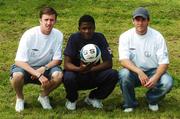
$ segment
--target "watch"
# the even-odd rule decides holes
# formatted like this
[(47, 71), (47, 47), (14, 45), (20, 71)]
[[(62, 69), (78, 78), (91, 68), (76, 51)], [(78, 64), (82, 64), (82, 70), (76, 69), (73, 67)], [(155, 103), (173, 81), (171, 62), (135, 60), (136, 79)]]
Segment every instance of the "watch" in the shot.
[(46, 64), (44, 67), (45, 67), (45, 71), (49, 70), (49, 68)]

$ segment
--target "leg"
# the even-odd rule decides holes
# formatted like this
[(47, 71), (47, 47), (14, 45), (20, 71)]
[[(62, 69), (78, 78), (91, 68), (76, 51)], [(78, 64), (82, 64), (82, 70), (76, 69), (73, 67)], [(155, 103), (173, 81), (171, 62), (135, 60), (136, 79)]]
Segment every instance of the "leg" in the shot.
[(132, 108), (137, 106), (138, 104), (135, 97), (135, 93), (134, 88), (141, 85), (140, 80), (139, 82), (138, 76), (134, 73), (129, 71), (128, 69), (124, 68), (125, 69), (121, 69), (119, 72), (119, 81), (121, 88), (124, 100), (124, 104), (123, 107), (126, 108)]
[(64, 74), (64, 78), (63, 82), (65, 87), (66, 92), (66, 96), (67, 100), (65, 104), (66, 108), (69, 110), (75, 110), (76, 108), (76, 101), (78, 97), (78, 90), (77, 79), (76, 81), (77, 74), (75, 72), (65, 71)]
[(62, 76), (63, 76), (62, 72), (59, 67), (54, 67), (50, 69), (48, 69), (50, 70), (44, 73), (44, 74), (47, 78), (48, 76), (49, 82), (50, 83), (46, 86), (42, 87), (43, 89), (40, 96), (39, 95), (38, 100), (41, 104), (44, 109), (52, 109), (52, 105), (51, 107), (49, 99), (48, 97), (49, 93), (53, 91), (53, 90), (59, 86), (62, 81)]
[(16, 72), (12, 74), (12, 79), (10, 80), (11, 84), (14, 89), (16, 93), (16, 98), (18, 99), (22, 99), (23, 101), (24, 97), (23, 92), (24, 81), (24, 77), (22, 73), (20, 72)]
[(78, 91), (77, 93), (78, 87), (76, 78), (77, 76), (77, 74), (73, 72), (65, 71), (64, 74), (64, 80), (63, 81), (65, 88), (67, 94), (66, 97), (70, 102), (75, 102), (77, 100), (78, 96)]
[(104, 99), (112, 92), (115, 87), (116, 84), (118, 80), (118, 74), (116, 70), (110, 69), (108, 69), (97, 73), (93, 78), (92, 80), (94, 81), (93, 83), (95, 84), (97, 88), (90, 92), (89, 98), (94, 99), (94, 98), (97, 99)]
[(23, 93), (24, 79), (27, 78), (27, 73), (21, 68), (14, 65), (11, 67), (11, 73), (10, 71), (11, 75), (11, 79), (10, 77), (11, 81), (10, 79), (11, 84), (14, 89), (16, 93), (16, 101), (15, 110), (18, 112), (20, 112), (24, 110), (24, 97)]
[(86, 97), (84, 101), (89, 105), (91, 105), (96, 108), (102, 108), (103, 106), (102, 102), (101, 100), (106, 98), (113, 90), (118, 80), (118, 74), (116, 70), (110, 69), (109, 69), (95, 73), (90, 74), (91, 77), (89, 77), (91, 82), (88, 83), (92, 85), (89, 85), (89, 87), (95, 88), (95, 89), (91, 91), (88, 97)]
[(43, 88), (43, 90), (41, 94), (41, 96), (44, 96), (42, 97), (47, 96), (48, 96), (50, 92), (51, 92), (55, 89), (60, 85), (62, 81), (63, 73), (58, 71), (54, 72), (53, 71), (51, 78), (50, 82), (49, 80), (49, 85)]
[(146, 94), (147, 99), (149, 104), (155, 105), (153, 104), (158, 104), (159, 101), (164, 98), (166, 94), (170, 91), (173, 85), (173, 80), (171, 76), (167, 73), (166, 73), (162, 75), (159, 81), (155, 87), (149, 90)]

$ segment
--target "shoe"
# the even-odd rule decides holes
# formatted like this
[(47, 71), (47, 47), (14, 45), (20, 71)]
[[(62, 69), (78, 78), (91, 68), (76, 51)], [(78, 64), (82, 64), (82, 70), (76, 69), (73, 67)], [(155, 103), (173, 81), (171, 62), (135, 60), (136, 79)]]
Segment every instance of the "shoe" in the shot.
[(148, 105), (150, 110), (153, 111), (158, 111), (159, 109), (159, 108), (158, 104), (152, 105), (150, 104)]
[(127, 112), (128, 113), (133, 111), (133, 108), (126, 108), (125, 107), (124, 112)]
[(24, 100), (22, 99), (16, 99), (15, 111), (16, 110), (18, 112), (20, 112), (24, 110)]
[(39, 95), (38, 100), (41, 104), (44, 110), (45, 109), (52, 109), (52, 105), (51, 107), (50, 102), (48, 96), (43, 96), (45, 97), (40, 96)]
[(95, 99), (91, 99), (88, 97), (86, 97), (84, 101), (86, 103), (89, 105), (91, 105), (96, 108), (103, 108), (103, 105), (101, 100)]
[(70, 102), (68, 99), (65, 104), (65, 107), (69, 110), (75, 110), (76, 108), (76, 102)]

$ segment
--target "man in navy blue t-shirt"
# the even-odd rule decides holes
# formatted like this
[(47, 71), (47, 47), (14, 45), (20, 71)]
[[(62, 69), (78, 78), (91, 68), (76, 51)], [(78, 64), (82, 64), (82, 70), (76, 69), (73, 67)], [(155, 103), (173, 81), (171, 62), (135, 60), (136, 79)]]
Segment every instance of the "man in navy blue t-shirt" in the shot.
[[(101, 108), (103, 107), (102, 100), (106, 98), (113, 90), (115, 86), (118, 79), (118, 75), (117, 71), (112, 69), (112, 55), (108, 44), (103, 34), (95, 32), (95, 22), (93, 17), (89, 15), (83, 15), (79, 20), (79, 32), (72, 34), (69, 39), (66, 47), (64, 53), (64, 69), (65, 67), (64, 76), (64, 85), (66, 90), (67, 96), (66, 95), (67, 100), (66, 105), (65, 105), (68, 110), (75, 110), (76, 108), (76, 102), (78, 98), (78, 91), (81, 90), (93, 89), (88, 96), (84, 100), (87, 104), (91, 105), (96, 108)], [(101, 54), (102, 62), (97, 62), (96, 64), (92, 63), (87, 65), (82, 63), (80, 59), (80, 51), (82, 47), (86, 45), (87, 44), (93, 44), (97, 45), (100, 49), (101, 50)]]

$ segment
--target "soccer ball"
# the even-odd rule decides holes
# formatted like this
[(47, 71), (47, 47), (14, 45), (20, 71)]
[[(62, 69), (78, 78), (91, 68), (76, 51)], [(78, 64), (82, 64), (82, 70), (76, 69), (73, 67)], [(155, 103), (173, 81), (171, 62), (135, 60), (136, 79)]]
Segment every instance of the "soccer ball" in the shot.
[(94, 44), (88, 44), (83, 47), (82, 48), (80, 51), (80, 57), (81, 61), (82, 61), (87, 64), (95, 62), (93, 63), (96, 63), (100, 60), (101, 56), (101, 52), (98, 46)]

